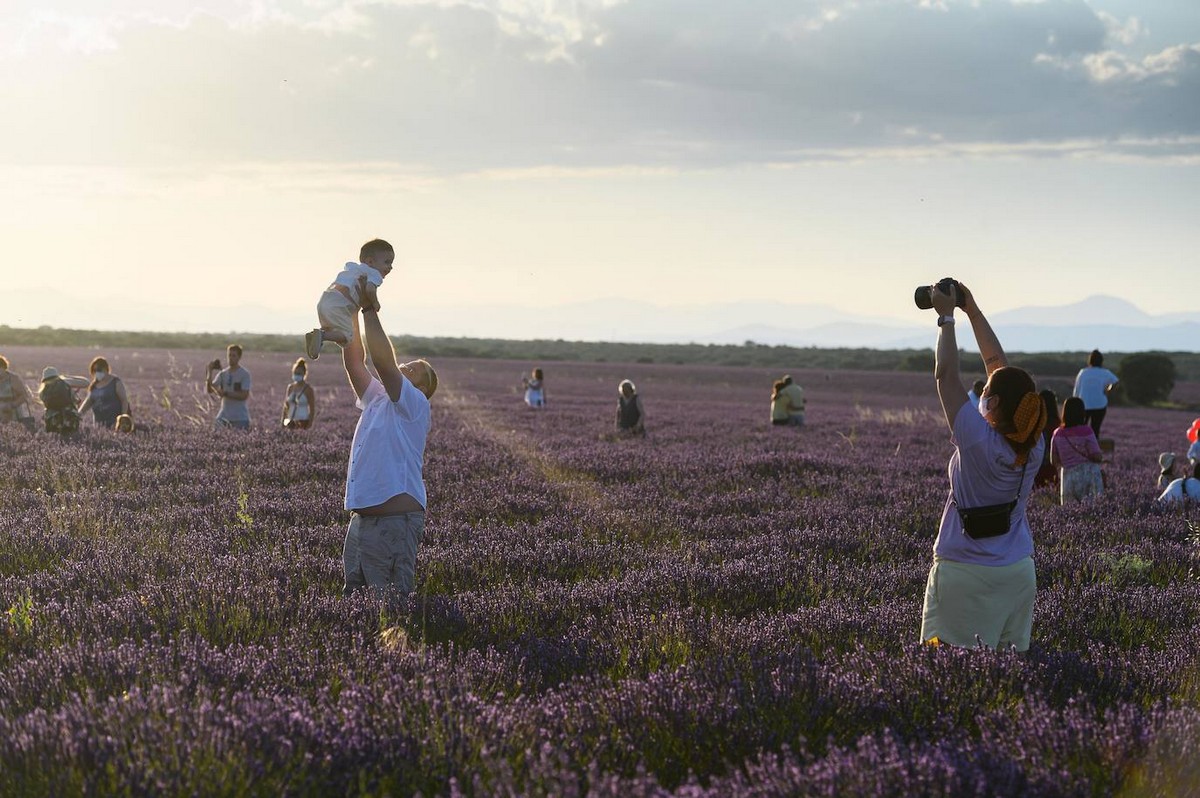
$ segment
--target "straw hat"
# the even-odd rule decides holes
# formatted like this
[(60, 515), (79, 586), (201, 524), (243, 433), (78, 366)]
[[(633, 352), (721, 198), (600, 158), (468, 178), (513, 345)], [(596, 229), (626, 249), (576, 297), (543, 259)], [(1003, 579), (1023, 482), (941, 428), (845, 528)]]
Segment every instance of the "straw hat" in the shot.
[(1161, 468), (1165, 471), (1173, 467), (1175, 462), (1176, 457), (1174, 453), (1168, 452), (1164, 452), (1159, 455), (1158, 461)]

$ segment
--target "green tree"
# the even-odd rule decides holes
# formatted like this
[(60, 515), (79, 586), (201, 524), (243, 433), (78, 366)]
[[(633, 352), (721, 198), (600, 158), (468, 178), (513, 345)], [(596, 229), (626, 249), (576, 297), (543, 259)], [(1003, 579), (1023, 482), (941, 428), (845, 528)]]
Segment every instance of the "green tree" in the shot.
[(1147, 404), (1168, 399), (1173, 388), (1176, 375), (1175, 363), (1166, 355), (1151, 353), (1139, 353), (1126, 356), (1120, 363), (1118, 374), (1126, 397), (1134, 403)]

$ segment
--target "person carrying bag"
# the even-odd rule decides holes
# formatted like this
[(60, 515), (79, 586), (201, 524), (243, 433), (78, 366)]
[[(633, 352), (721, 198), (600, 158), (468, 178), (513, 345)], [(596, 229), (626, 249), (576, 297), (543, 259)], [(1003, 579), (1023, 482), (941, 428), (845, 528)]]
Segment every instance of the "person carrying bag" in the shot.
[[(1010, 367), (996, 335), (968, 289), (950, 280), (930, 288), (931, 305), (939, 313), (935, 373), (937, 390), (954, 447), (949, 464), (950, 489), (943, 509), (924, 598), (921, 638), (925, 643), (972, 647), (978, 645), (1029, 649), (1036, 584), (1032, 536), (1025, 510), (1042, 453), (1046, 408), (1031, 376), (1021, 368)], [(954, 314), (957, 306), (969, 319), (989, 376), (976, 407), (970, 403), (960, 373)]]

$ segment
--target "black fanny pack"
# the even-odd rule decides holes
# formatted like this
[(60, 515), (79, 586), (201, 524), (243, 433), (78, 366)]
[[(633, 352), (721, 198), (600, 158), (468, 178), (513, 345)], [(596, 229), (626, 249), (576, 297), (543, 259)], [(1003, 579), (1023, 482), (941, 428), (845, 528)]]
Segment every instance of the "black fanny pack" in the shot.
[(998, 536), (1008, 533), (1011, 523), (1011, 513), (1017, 507), (1028, 463), (1028, 458), (1022, 469), (1018, 487), (1017, 495), (1011, 502), (971, 508), (964, 508), (958, 505), (957, 499), (954, 500), (956, 508), (962, 522), (965, 534), (972, 539), (984, 539)]

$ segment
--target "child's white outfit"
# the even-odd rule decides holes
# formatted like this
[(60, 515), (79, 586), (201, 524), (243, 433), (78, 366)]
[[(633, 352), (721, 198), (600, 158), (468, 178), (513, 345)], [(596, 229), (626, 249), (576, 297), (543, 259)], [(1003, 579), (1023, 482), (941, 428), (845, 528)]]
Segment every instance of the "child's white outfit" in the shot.
[[(317, 314), (321, 330), (335, 330), (341, 333), (347, 342), (352, 339), (354, 317), (362, 305), (364, 297), (360, 296), (359, 279), (363, 275), (375, 287), (380, 286), (383, 278), (381, 273), (372, 267), (356, 262), (348, 262), (329, 287), (322, 294), (317, 305)], [(317, 336), (316, 341), (316, 351), (319, 351), (322, 338), (328, 336)], [(309, 356), (315, 359), (316, 355), (310, 347)]]

